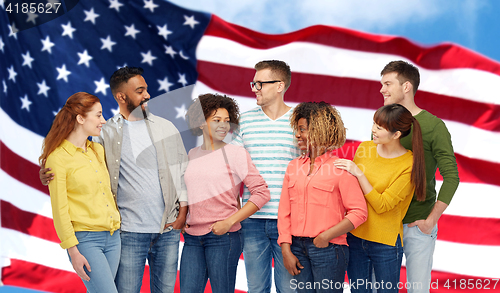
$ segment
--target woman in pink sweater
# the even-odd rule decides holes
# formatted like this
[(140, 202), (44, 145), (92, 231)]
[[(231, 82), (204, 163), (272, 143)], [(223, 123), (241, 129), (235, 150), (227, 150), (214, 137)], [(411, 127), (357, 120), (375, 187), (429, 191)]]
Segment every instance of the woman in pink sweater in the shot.
[[(317, 103), (309, 102), (300, 104), (295, 108), (290, 120), (298, 141), (298, 145), (305, 155), (291, 161), (288, 166), (285, 174), (278, 212), (278, 227), (279, 235), (278, 242), (281, 246), (284, 266), (293, 277), (290, 287), (300, 292), (342, 292), (344, 279), (349, 257), (349, 252), (346, 239), (346, 233), (363, 223), (367, 216), (367, 207), (357, 179), (348, 172), (335, 168), (333, 163), (338, 158), (333, 154), (333, 150), (341, 147), (345, 142), (345, 130), (341, 117), (335, 108), (324, 102)], [(310, 288), (306, 284), (317, 284)]]
[[(203, 144), (191, 150), (188, 155), (189, 163), (184, 176), (188, 194), (188, 214), (184, 237), (184, 246), (181, 258), (180, 271), (180, 282), (181, 292), (203, 292), (209, 278), (213, 292), (235, 292), (236, 271), (243, 244), (240, 232), (240, 222), (256, 212), (270, 199), (270, 193), (264, 180), (260, 175), (246, 150), (242, 147), (226, 144), (223, 140), (229, 131), (238, 126), (239, 110), (237, 104), (232, 98), (216, 94), (203, 94), (193, 102), (186, 115), (190, 128), (195, 135), (203, 135)], [(239, 191), (243, 182), (251, 192), (250, 200), (240, 210)]]

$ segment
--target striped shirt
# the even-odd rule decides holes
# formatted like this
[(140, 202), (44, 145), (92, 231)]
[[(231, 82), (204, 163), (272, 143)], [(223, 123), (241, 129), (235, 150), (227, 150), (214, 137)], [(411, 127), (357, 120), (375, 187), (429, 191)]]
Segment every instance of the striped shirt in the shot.
[[(261, 107), (257, 107), (242, 114), (239, 121), (240, 125), (239, 130), (234, 132), (232, 144), (242, 146), (249, 152), (253, 162), (261, 175), (265, 180), (270, 191), (271, 197), (270, 201), (254, 214), (251, 218), (277, 219), (278, 208), (284, 176), (289, 162), (300, 154), (296, 143), (296, 139), (290, 125), (290, 117), (293, 112), (293, 108), (279, 118), (275, 120), (270, 119), (263, 111)], [(250, 196), (250, 192), (245, 185), (243, 196), (243, 204), (246, 204)]]

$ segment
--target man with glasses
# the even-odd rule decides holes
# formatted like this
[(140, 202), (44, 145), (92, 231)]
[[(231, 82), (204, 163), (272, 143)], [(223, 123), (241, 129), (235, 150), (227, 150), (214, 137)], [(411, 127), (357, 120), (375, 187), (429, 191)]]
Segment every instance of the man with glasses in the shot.
[[(240, 117), (240, 129), (234, 136), (233, 144), (243, 146), (250, 154), (254, 163), (270, 189), (271, 200), (252, 216), (241, 222), (244, 242), (244, 255), (249, 293), (259, 292), (271, 292), (272, 261), (274, 258), (274, 280), (277, 292), (295, 292), (291, 288), (291, 282), (292, 277), (284, 267), (281, 249), (278, 244), (277, 215), (283, 180), (288, 163), (299, 155), (299, 151), (296, 146), (294, 133), (290, 126), (289, 118), (294, 110), (284, 103), (284, 95), (291, 82), (291, 74), (290, 67), (283, 61), (272, 60), (270, 61), (261, 61), (255, 65), (256, 72), (253, 80), (250, 84), (252, 90), (256, 95), (258, 107), (243, 113)], [(246, 186), (243, 195), (243, 205), (247, 202), (251, 195)]]

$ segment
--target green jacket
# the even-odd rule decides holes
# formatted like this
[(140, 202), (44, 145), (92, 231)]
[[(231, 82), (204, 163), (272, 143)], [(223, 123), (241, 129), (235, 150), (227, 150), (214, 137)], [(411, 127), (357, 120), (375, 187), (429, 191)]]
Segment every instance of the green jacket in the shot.
[[(414, 116), (421, 126), (424, 148), (427, 187), (426, 192), (426, 199), (422, 202), (418, 202), (414, 196), (404, 219), (402, 223), (407, 224), (419, 220), (426, 219), (430, 213), (436, 201), (436, 183), (435, 175), (438, 167), (440, 173), (443, 178), (443, 183), (437, 196), (437, 199), (447, 204), (450, 203), (459, 183), (458, 171), (450, 134), (444, 122), (440, 119), (423, 109), (421, 112)], [(412, 132), (407, 136), (401, 139), (402, 146), (412, 151), (411, 140), (413, 132), (412, 128)]]

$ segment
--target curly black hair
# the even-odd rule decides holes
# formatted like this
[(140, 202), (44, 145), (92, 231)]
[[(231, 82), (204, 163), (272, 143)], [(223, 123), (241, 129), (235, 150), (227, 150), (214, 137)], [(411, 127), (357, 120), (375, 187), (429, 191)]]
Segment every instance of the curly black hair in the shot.
[(188, 109), (185, 116), (191, 131), (194, 135), (199, 136), (203, 133), (199, 126), (203, 125), (208, 118), (214, 114), (216, 110), (223, 108), (227, 110), (230, 118), (230, 130), (233, 131), (239, 126), (239, 107), (235, 100), (225, 95), (207, 93), (201, 95), (196, 99), (193, 102)]
[(296, 106), (290, 119), (290, 124), (293, 130), (296, 132), (298, 131), (298, 121), (302, 118), (306, 119), (308, 126), (308, 139), (311, 145), (322, 148), (326, 150), (332, 150), (342, 147), (346, 140), (346, 129), (341, 118), (340, 114), (336, 108), (325, 102), (321, 101), (322, 102), (304, 102)]
[(116, 90), (119, 88), (122, 83), (126, 83), (129, 79), (138, 75), (142, 75), (143, 71), (144, 71), (142, 68), (138, 67), (130, 67), (126, 66), (121, 68), (114, 72), (112, 76), (110, 78), (109, 85), (110, 83), (110, 88), (114, 96)]

